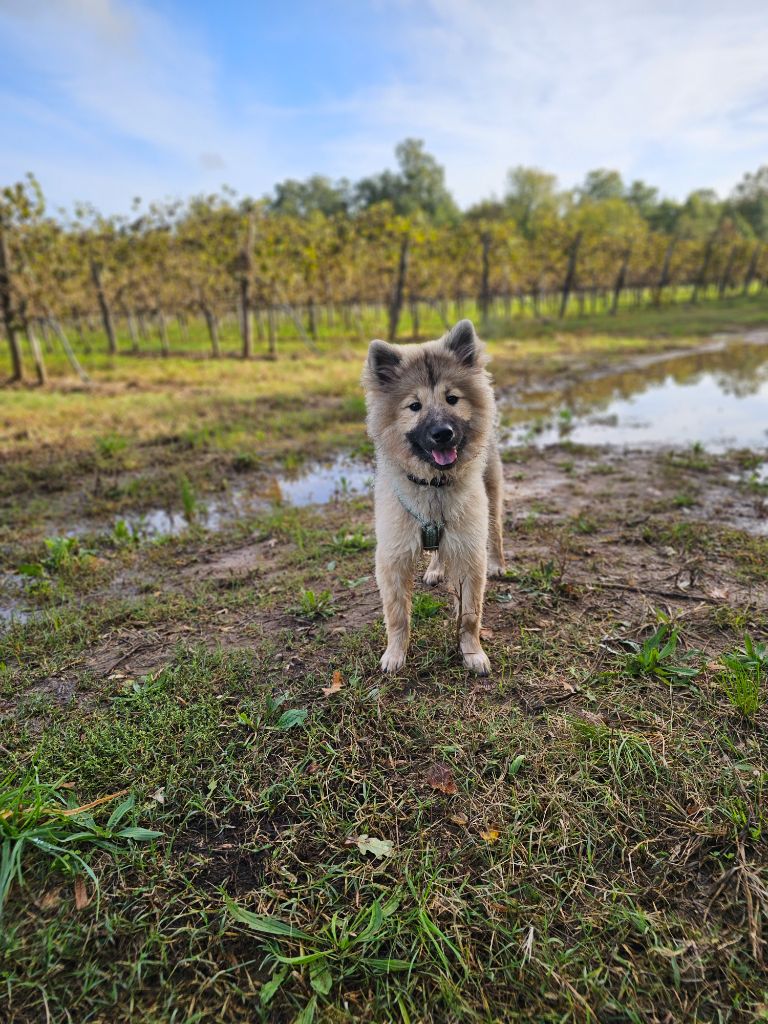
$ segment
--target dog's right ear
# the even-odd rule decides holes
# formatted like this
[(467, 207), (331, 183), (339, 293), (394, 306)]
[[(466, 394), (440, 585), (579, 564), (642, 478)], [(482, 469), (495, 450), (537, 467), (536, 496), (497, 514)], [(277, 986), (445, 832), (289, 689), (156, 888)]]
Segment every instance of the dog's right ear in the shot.
[(395, 347), (381, 340), (374, 340), (369, 344), (368, 355), (368, 365), (373, 378), (380, 386), (385, 387), (395, 381), (399, 374), (402, 358)]

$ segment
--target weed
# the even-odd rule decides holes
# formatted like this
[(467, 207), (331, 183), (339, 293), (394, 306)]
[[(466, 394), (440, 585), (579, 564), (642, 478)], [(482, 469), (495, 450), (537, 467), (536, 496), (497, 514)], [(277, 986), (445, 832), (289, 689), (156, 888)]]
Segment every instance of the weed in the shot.
[(374, 546), (375, 542), (371, 536), (367, 534), (361, 529), (357, 529), (351, 532), (349, 531), (340, 531), (333, 536), (333, 547), (340, 551), (358, 551), (370, 549)]
[(141, 529), (134, 525), (123, 519), (118, 519), (114, 525), (109, 539), (114, 546), (119, 548), (132, 547), (137, 547), (141, 541)]
[(36, 851), (51, 858), (52, 867), (68, 874), (83, 872), (89, 876), (98, 890), (98, 878), (85, 859), (85, 851), (90, 848), (118, 854), (128, 840), (145, 841), (159, 837), (160, 832), (121, 824), (135, 805), (134, 795), (128, 795), (114, 809), (104, 826), (98, 825), (90, 811), (95, 806), (125, 795), (125, 791), (78, 807), (74, 794), (63, 780), (50, 784), (41, 782), (37, 771), (31, 770), (18, 780), (9, 775), (0, 782), (0, 914), (14, 880), (21, 886), (24, 882), (23, 865), (28, 854)]
[(624, 668), (632, 676), (647, 676), (659, 678), (667, 682), (680, 684), (692, 681), (700, 673), (700, 667), (684, 663), (699, 653), (692, 650), (681, 656), (678, 652), (679, 631), (663, 620), (654, 633), (641, 643), (633, 640), (624, 641), (630, 652), (625, 655)]
[(768, 668), (768, 649), (766, 644), (754, 643), (749, 635), (745, 633), (743, 650), (731, 654), (727, 653), (722, 655), (723, 668), (719, 676), (720, 683), (731, 704), (746, 718), (753, 717), (763, 702), (762, 687), (765, 672)]
[(583, 513), (580, 513), (573, 521), (573, 529), (575, 533), (586, 535), (591, 535), (597, 532), (597, 525), (595, 521)]
[(681, 492), (677, 494), (673, 497), (673, 505), (677, 508), (692, 508), (696, 503), (695, 498), (689, 494)]
[(576, 716), (569, 721), (575, 736), (593, 752), (592, 763), (603, 763), (620, 784), (643, 778), (650, 773), (653, 777), (658, 778), (659, 770), (653, 749), (646, 738), (636, 733), (612, 729), (603, 723), (591, 722)]
[(334, 612), (333, 605), (333, 597), (329, 589), (324, 590), (318, 593), (311, 589), (302, 589), (298, 604), (294, 610), (299, 617), (311, 620), (315, 620), (332, 616)]
[(195, 522), (198, 513), (199, 505), (192, 485), (187, 476), (182, 476), (180, 483), (180, 494), (182, 503), (183, 513), (187, 523), (191, 525)]
[(414, 621), (419, 622), (438, 616), (444, 607), (444, 602), (433, 595), (428, 593), (418, 592), (413, 595), (412, 609), (412, 613)]

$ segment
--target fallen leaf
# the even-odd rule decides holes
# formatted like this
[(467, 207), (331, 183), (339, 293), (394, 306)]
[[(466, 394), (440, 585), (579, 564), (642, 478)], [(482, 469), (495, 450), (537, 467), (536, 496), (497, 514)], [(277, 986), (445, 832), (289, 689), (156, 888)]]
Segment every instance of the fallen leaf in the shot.
[(429, 770), (425, 779), (426, 783), (431, 787), (448, 795), (453, 795), (457, 793), (458, 789), (450, 768), (444, 764), (435, 764)]
[(44, 910), (48, 910), (58, 906), (61, 901), (60, 886), (44, 893), (39, 902), (39, 907)]
[(322, 691), (325, 696), (329, 696), (338, 692), (339, 692), (342, 687), (343, 683), (341, 671), (337, 669), (333, 672), (331, 685), (327, 687), (323, 687)]
[(84, 879), (80, 874), (75, 878), (74, 887), (75, 905), (77, 910), (81, 910), (88, 906), (92, 898), (88, 893)]
[(468, 824), (468, 817), (463, 814), (459, 814), (455, 815), (452, 815), (449, 820), (456, 825), (464, 827)]
[(348, 845), (356, 845), (361, 853), (370, 853), (375, 857), (380, 859), (392, 855), (393, 851), (393, 845), (392, 841), (379, 839), (364, 834), (354, 839), (347, 840)]
[(490, 844), (493, 844), (497, 842), (500, 836), (499, 830), (489, 828), (489, 829), (480, 832), (480, 837)]

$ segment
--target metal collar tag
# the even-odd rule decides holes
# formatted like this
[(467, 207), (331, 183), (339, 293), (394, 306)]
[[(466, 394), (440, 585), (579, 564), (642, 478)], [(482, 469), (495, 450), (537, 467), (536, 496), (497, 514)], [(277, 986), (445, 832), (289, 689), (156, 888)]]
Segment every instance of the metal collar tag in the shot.
[(422, 524), (421, 531), (422, 546), (424, 551), (437, 551), (444, 531), (444, 525), (433, 521)]

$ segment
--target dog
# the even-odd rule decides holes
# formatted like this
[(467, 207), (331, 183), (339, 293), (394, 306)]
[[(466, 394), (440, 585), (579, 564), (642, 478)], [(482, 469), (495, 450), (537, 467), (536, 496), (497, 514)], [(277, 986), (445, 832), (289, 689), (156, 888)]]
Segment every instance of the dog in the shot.
[(479, 639), (487, 574), (501, 575), (505, 572), (503, 544), (503, 472), (498, 443), (496, 405), (485, 351), (471, 321), (464, 319), (439, 340), (405, 346), (371, 341), (362, 378), (366, 399), (368, 432), (375, 449), (376, 578), (382, 600), (388, 643), (380, 663), (383, 672), (397, 672), (405, 663), (409, 639), (414, 571), (424, 550), (432, 554), (423, 582), (432, 586), (445, 579), (453, 594), (459, 622), (459, 645), (465, 666), (474, 673), (487, 676), (491, 665)]

